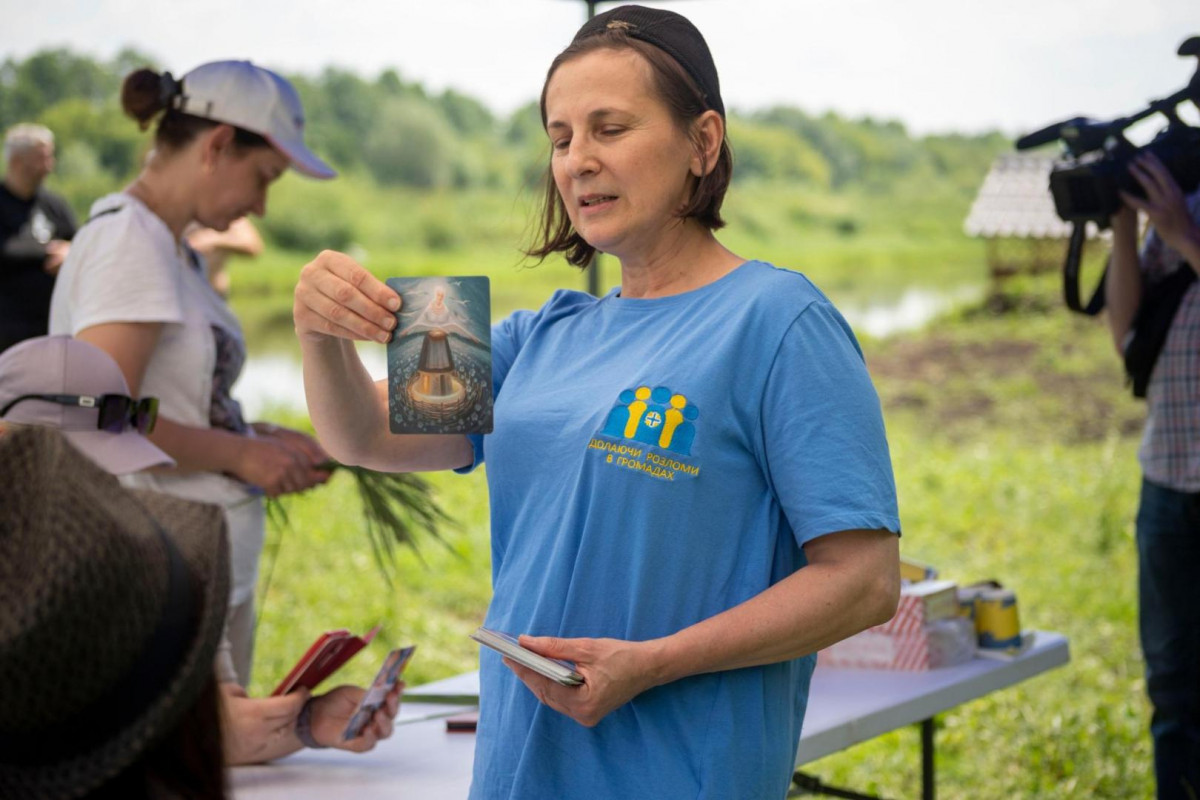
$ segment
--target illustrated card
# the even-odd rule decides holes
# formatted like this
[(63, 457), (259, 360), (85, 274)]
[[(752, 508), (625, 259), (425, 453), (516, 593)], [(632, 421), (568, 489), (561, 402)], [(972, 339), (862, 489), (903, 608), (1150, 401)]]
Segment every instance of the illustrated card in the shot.
[(396, 434), (445, 434), (490, 433), (492, 429), (492, 368), (490, 331), (490, 286), (488, 277), (389, 278), (386, 283), (400, 294), (402, 302), (396, 332), (388, 346), (389, 429)]
[(415, 645), (390, 651), (373, 682), (365, 694), (343, 733), (343, 739), (347, 741), (357, 738), (361, 734), (375, 713), (384, 703), (387, 695), (395, 686), (399, 680), (406, 665), (415, 651)]

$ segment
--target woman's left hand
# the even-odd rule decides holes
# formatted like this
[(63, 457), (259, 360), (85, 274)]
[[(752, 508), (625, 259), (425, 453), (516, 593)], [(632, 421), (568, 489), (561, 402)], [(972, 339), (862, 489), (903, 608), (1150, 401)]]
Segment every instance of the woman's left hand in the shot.
[(251, 426), (259, 438), (271, 438), (279, 442), (295, 453), (309, 467), (303, 487), (305, 489), (325, 483), (332, 473), (317, 468), (317, 466), (331, 460), (328, 454), (314, 437), (300, 431), (266, 422), (253, 422)]
[(541, 702), (587, 727), (594, 727), (608, 714), (659, 683), (654, 677), (657, 671), (656, 648), (653, 642), (635, 642), (613, 639), (538, 637), (522, 635), (519, 639), (521, 645), (546, 657), (571, 661), (585, 680), (581, 686), (564, 686), (507, 658), (503, 660)]

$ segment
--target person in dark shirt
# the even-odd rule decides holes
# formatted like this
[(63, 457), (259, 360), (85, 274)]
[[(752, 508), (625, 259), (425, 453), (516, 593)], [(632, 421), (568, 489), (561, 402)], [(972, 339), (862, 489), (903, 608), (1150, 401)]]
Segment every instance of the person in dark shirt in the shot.
[(3, 154), (6, 171), (0, 187), (0, 352), (25, 339), (47, 334), (50, 302), (56, 274), (64, 260), (77, 227), (73, 213), (64, 199), (44, 189), (42, 184), (54, 167), (54, 140), (52, 132), (41, 125), (19, 124), (10, 129), (5, 136)]

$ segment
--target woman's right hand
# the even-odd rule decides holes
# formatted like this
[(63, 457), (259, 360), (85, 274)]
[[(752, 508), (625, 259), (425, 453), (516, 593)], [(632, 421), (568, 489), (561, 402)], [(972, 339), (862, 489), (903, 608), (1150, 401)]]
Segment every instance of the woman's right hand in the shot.
[(295, 291), (293, 314), (297, 335), (302, 338), (337, 337), (345, 339), (388, 342), (397, 324), (396, 312), (402, 307), (398, 294), (347, 255), (325, 250), (303, 268)]
[(240, 480), (260, 488), (270, 497), (302, 491), (325, 482), (329, 476), (329, 472), (317, 469), (316, 463), (301, 450), (278, 437), (261, 435), (242, 437), (237, 462), (232, 471)]

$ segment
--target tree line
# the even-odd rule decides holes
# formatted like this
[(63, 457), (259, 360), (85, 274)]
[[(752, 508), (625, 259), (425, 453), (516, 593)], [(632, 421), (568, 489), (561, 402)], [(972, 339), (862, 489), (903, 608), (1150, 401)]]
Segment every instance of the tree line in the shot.
[[(548, 148), (535, 101), (507, 115), (497, 115), (477, 99), (451, 89), (436, 94), (389, 68), (372, 78), (331, 66), (316, 74), (288, 75), (304, 100), (311, 146), (342, 172), (384, 186), (400, 186), (424, 190), (465, 189), (511, 189), (535, 185), (544, 172)], [(1002, 134), (913, 136), (899, 121), (846, 118), (832, 112), (817, 114), (784, 106), (747, 112), (731, 112), (729, 123), (737, 183), (785, 182), (818, 192), (860, 189), (887, 194), (902, 182), (928, 182), (969, 194), (976, 189), (995, 155), (1010, 146)], [(124, 75), (141, 66), (157, 67), (155, 58), (128, 48), (106, 61), (64, 49), (45, 49), (20, 60), (9, 58), (0, 65), (0, 127), (31, 120), (51, 127), (58, 141), (59, 166), (55, 184), (78, 209), (85, 210), (90, 201), (133, 177), (150, 141), (119, 109), (119, 86)]]

